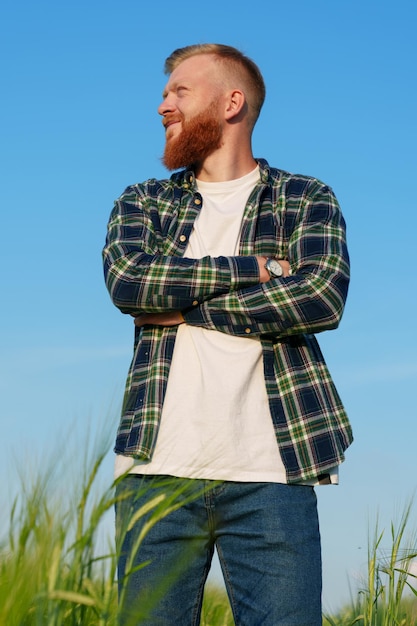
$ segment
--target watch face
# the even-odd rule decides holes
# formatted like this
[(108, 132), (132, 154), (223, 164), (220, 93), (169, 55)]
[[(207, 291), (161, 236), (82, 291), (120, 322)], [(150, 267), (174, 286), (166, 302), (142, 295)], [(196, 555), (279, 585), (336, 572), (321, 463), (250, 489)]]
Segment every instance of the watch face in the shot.
[(270, 259), (267, 264), (267, 268), (269, 272), (273, 275), (278, 277), (282, 275), (283, 271), (281, 266), (278, 261), (274, 259)]

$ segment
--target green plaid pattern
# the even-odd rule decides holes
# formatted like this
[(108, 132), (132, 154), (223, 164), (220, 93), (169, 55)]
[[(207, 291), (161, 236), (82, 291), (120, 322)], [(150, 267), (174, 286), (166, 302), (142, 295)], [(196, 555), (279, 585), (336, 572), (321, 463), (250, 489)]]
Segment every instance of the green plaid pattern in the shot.
[[(136, 314), (181, 309), (187, 323), (234, 335), (259, 337), (263, 347), (265, 379), (272, 419), (289, 483), (315, 478), (344, 460), (344, 452), (352, 440), (350, 424), (329, 373), (314, 334), (337, 327), (342, 316), (349, 283), (349, 264), (344, 221), (333, 191), (318, 180), (270, 168), (265, 160), (259, 159), (261, 179), (252, 192), (245, 209), (241, 232), (239, 256), (193, 259), (183, 257), (195, 220), (202, 205), (202, 198), (196, 187), (192, 171), (175, 172), (169, 180), (151, 180), (129, 187), (116, 202), (109, 221), (106, 245), (103, 252), (106, 285), (114, 304), (124, 313)], [(135, 331), (134, 353), (127, 380), (121, 420), (115, 447), (115, 452), (149, 460), (155, 445), (175, 341), (176, 329), (147, 326)], [(260, 284), (256, 255), (286, 258), (290, 263), (293, 275)]]

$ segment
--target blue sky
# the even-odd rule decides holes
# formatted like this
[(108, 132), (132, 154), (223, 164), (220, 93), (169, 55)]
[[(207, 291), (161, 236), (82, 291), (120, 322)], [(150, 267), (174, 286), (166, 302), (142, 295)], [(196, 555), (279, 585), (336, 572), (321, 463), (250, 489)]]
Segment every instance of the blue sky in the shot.
[[(1, 473), (13, 483), (16, 461), (24, 466), (31, 454), (47, 454), (64, 444), (64, 434), (88, 421), (99, 431), (111, 417), (116, 428), (123, 385), (131, 353), (133, 324), (113, 307), (104, 286), (100, 257), (112, 201), (131, 183), (167, 175), (160, 162), (164, 138), (156, 110), (166, 78), (162, 71), (164, 59), (177, 47), (209, 40), (237, 46), (259, 63), (266, 81), (267, 99), (254, 136), (254, 155), (267, 158), (273, 166), (318, 177), (334, 188), (347, 220), (353, 279), (341, 328), (318, 338), (354, 426), (355, 442), (341, 471), (341, 485), (318, 490), (323, 542), (325, 607), (335, 607), (345, 600), (366, 562), (367, 527), (379, 515), (382, 527), (395, 517), (415, 489), (416, 408), (413, 388), (417, 382), (416, 335), (416, 143), (416, 47), (417, 5), (412, 1), (330, 0), (266, 1), (259, 5), (213, 0), (209, 3), (143, 3), (138, 0), (73, 0), (69, 2), (5, 0), (0, 10), (1, 84), (1, 131), (0, 154), (2, 292), (0, 354)], [(109, 454), (108, 471), (111, 476), (113, 458)]]

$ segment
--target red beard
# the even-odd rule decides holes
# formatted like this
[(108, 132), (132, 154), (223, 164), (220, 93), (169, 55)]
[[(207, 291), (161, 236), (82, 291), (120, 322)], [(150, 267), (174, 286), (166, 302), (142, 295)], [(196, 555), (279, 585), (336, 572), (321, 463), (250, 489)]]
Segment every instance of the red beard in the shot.
[(174, 170), (183, 167), (191, 166), (200, 163), (213, 152), (221, 146), (222, 132), (221, 125), (218, 118), (217, 107), (216, 103), (212, 102), (203, 112), (186, 121), (181, 116), (182, 129), (179, 135), (171, 139), (167, 139), (162, 162), (168, 170)]

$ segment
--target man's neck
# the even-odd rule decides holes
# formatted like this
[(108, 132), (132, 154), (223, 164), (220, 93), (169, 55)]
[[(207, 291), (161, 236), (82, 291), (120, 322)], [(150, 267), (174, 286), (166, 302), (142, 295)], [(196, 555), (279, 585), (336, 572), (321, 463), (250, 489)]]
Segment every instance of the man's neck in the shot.
[(195, 173), (197, 178), (202, 181), (209, 182), (221, 182), (238, 179), (255, 169), (257, 163), (253, 157), (250, 150), (235, 151), (234, 154), (226, 154), (221, 148), (205, 159), (203, 163), (196, 166)]

